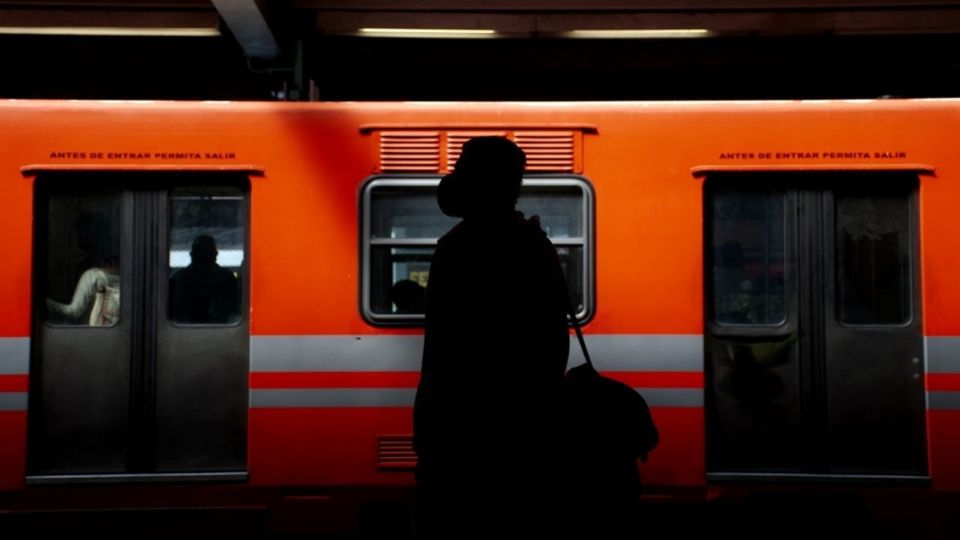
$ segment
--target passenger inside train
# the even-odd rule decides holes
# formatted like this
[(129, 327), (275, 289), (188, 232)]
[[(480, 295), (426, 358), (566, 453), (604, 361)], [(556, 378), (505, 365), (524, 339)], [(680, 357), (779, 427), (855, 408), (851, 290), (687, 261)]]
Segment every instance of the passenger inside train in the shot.
[(237, 320), (240, 314), (240, 291), (238, 279), (231, 272), (217, 264), (217, 246), (213, 237), (205, 233), (196, 237), (192, 244), (190, 253), (191, 263), (173, 274), (170, 281), (170, 311), (174, 321), (189, 323), (225, 323)]
[(426, 292), (425, 288), (415, 281), (408, 279), (398, 280), (392, 287), (390, 294), (392, 303), (395, 305), (396, 313), (405, 314), (421, 314), (425, 312)]
[(113, 326), (119, 318), (120, 300), (120, 278), (118, 258), (113, 248), (115, 244), (110, 237), (108, 220), (102, 213), (88, 212), (82, 214), (74, 221), (73, 234), (81, 256), (74, 266), (72, 283), (77, 283), (68, 302), (61, 302), (48, 297), (45, 302), (48, 317), (52, 322), (64, 324), (88, 324), (92, 326)]

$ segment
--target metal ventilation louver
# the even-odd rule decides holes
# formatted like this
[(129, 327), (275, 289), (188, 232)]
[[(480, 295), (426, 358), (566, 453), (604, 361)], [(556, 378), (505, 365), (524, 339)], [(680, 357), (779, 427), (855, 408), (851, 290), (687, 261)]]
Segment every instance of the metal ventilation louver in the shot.
[(573, 131), (518, 131), (513, 134), (513, 139), (526, 153), (527, 161), (526, 170), (533, 172), (570, 172), (574, 170), (575, 162), (575, 148)]
[(384, 172), (436, 172), (440, 166), (440, 133), (424, 131), (385, 131), (380, 133), (379, 145), (380, 155), (380, 170)]
[(456, 162), (460, 155), (464, 143), (470, 139), (482, 136), (508, 136), (508, 133), (504, 131), (452, 131), (446, 133), (446, 171), (453, 171)]
[(413, 446), (413, 440), (411, 435), (382, 435), (378, 437), (378, 468), (385, 469), (411, 469), (415, 467), (417, 462), (417, 456)]
[(527, 157), (527, 165), (526, 170), (530, 172), (573, 172), (575, 167), (575, 137), (572, 131), (521, 131), (505, 132), (483, 131), (472, 131), (470, 132), (448, 132), (446, 138), (446, 159), (447, 171), (452, 170), (460, 154), (463, 143), (474, 137), (483, 136), (505, 136), (518, 144), (524, 151)]
[(472, 138), (482, 136), (504, 136), (516, 142), (527, 155), (527, 172), (578, 172), (580, 165), (578, 157), (580, 132), (568, 130), (469, 130), (431, 131), (413, 129), (379, 131), (379, 171), (384, 172), (448, 172), (453, 169), (465, 142)]

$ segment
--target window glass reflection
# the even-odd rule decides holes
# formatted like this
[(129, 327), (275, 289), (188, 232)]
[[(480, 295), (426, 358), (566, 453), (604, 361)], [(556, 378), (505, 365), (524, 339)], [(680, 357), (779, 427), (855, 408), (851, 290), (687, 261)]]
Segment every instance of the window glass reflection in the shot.
[(517, 209), (522, 212), (528, 217), (535, 215), (539, 216), (541, 225), (544, 230), (551, 239), (579, 238), (583, 236), (583, 222), (585, 218), (583, 210), (583, 197), (579, 189), (570, 191), (570, 188), (536, 188), (525, 191), (518, 200)]
[(737, 192), (715, 192), (712, 199), (712, 306), (714, 321), (724, 324), (778, 324), (785, 321), (783, 197), (782, 193), (741, 191)]
[(856, 325), (904, 324), (910, 319), (911, 288), (908, 197), (901, 195), (882, 195), (862, 196), (850, 194), (838, 194), (836, 198), (836, 227), (837, 279), (839, 318), (842, 323)]
[(457, 223), (457, 219), (445, 215), (440, 211), (436, 201), (435, 187), (379, 187), (371, 194), (371, 238), (384, 239), (439, 238)]

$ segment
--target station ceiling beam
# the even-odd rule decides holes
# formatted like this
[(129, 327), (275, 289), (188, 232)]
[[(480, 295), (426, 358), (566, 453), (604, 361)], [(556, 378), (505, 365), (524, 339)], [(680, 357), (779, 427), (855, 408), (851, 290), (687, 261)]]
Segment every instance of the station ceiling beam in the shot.
[(248, 57), (260, 59), (274, 59), (280, 56), (281, 50), (278, 39), (270, 23), (270, 17), (265, 3), (258, 0), (211, 0), (225, 23), (239, 43)]

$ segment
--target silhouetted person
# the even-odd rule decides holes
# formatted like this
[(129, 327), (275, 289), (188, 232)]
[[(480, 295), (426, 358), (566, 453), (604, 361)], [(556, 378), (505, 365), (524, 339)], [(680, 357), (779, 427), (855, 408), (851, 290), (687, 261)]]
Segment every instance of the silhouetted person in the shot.
[(236, 321), (240, 314), (240, 292), (238, 280), (230, 271), (218, 265), (216, 261), (218, 252), (214, 238), (208, 235), (200, 235), (194, 239), (190, 252), (191, 264), (172, 275), (170, 282), (170, 296), (172, 316), (176, 322), (199, 323), (226, 323)]
[(426, 296), (426, 330), (421, 377), (414, 410), (414, 442), (418, 455), (417, 482), (422, 504), (418, 530), (426, 538), (501, 538), (538, 536), (556, 526), (564, 504), (558, 492), (559, 468), (563, 452), (558, 441), (559, 396), (569, 348), (561, 272), (557, 253), (536, 220), (527, 220), (515, 208), (526, 160), (518, 146), (501, 137), (480, 137), (466, 142), (453, 173), (444, 178), (438, 189), (438, 203), (446, 214), (464, 218), (439, 240), (431, 265)]
[(418, 283), (412, 280), (406, 279), (397, 281), (392, 287), (390, 294), (391, 301), (396, 307), (396, 313), (405, 314), (421, 314), (425, 312), (425, 289)]

